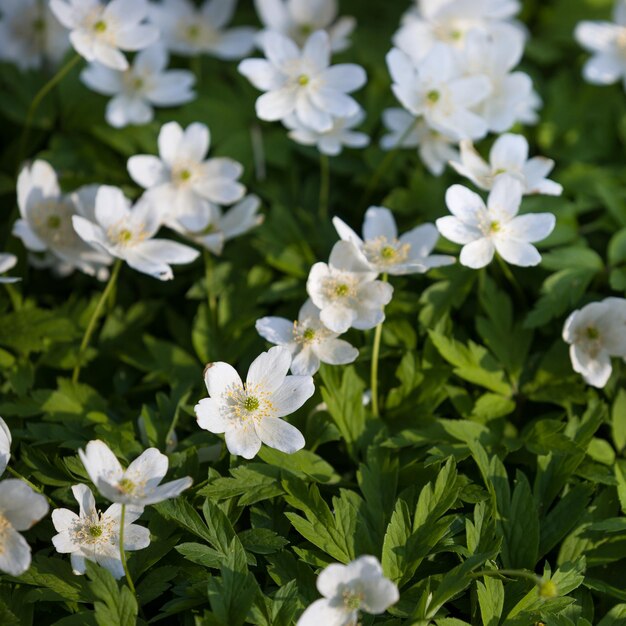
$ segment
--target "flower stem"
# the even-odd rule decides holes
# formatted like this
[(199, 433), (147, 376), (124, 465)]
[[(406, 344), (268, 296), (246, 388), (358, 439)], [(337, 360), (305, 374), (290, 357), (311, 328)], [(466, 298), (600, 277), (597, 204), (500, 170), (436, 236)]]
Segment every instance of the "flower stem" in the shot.
[(126, 504), (122, 504), (120, 521), (119, 540), (119, 544), (120, 558), (125, 575), (128, 586), (135, 597), (137, 596), (136, 590), (128, 568), (124, 546), (124, 530), (125, 522)]
[(319, 217), (324, 223), (328, 218), (329, 193), (330, 189), (330, 165), (329, 158), (327, 155), (320, 153), (320, 179), (319, 202)]
[[(380, 414), (378, 396), (378, 367), (381, 339), (384, 320), (376, 326), (374, 337), (371, 362), (371, 374), (370, 379), (372, 412), (374, 417), (379, 418)], [(382, 277), (383, 282), (387, 282), (389, 276), (385, 273)]]
[(31, 102), (28, 111), (20, 142), (17, 163), (19, 168), (25, 156), (26, 148), (30, 131), (34, 117), (41, 103), (45, 97), (74, 67), (82, 58), (80, 55), (76, 54), (63, 66), (57, 72), (37, 93)]
[(203, 253), (205, 268), (205, 285), (207, 293), (208, 319), (210, 342), (210, 348), (209, 353), (211, 360), (216, 357), (214, 347), (214, 343), (217, 336), (218, 317), (217, 304), (217, 299), (214, 293), (213, 284), (214, 280), (213, 267), (213, 261), (210, 251), (203, 247)]
[(117, 279), (122, 263), (122, 259), (116, 259), (115, 263), (107, 284), (101, 295), (94, 311), (90, 319), (80, 346), (77, 363), (73, 371), (72, 378), (72, 382), (78, 382), (79, 377), (85, 352), (89, 344), (97, 322), (101, 314), (102, 310), (112, 291)]
[(36, 492), (44, 496), (47, 500), (52, 506), (57, 506), (54, 502), (48, 495), (44, 493), (43, 488), (39, 487), (26, 478), (21, 474), (11, 467), (7, 466), (5, 470), (15, 478), (20, 480), (24, 482)]
[(508, 282), (510, 283), (517, 295), (521, 304), (523, 305), (526, 310), (527, 304), (526, 298), (522, 289), (519, 283), (515, 277), (507, 263), (497, 254), (496, 255), (498, 262), (503, 274)]

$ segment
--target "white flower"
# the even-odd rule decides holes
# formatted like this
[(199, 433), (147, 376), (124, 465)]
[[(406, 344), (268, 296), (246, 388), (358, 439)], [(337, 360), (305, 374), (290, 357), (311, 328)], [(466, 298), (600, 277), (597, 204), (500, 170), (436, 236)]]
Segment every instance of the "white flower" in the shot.
[(499, 133), (507, 131), (517, 122), (534, 125), (538, 120), (536, 109), (542, 104), (539, 96), (534, 92), (532, 80), (525, 72), (512, 71), (519, 63), (524, 53), (524, 41), (518, 38), (512, 38), (501, 32), (492, 35), (477, 32), (469, 34), (463, 55), (465, 70), (469, 75), (482, 74), (489, 78), (491, 85), (490, 95), (476, 107), (476, 111), (487, 123), (491, 132)]
[(262, 46), (262, 38), (270, 31), (279, 32), (290, 38), (299, 45), (303, 45), (310, 34), (317, 30), (326, 30), (329, 36), (332, 52), (338, 52), (347, 49), (350, 44), (349, 38), (356, 25), (356, 20), (352, 17), (337, 17), (338, 9), (338, 0), (255, 0), (255, 5), (259, 18), (266, 28), (260, 35), (259, 40)]
[(604, 388), (612, 373), (611, 356), (626, 358), (626, 300), (619, 298), (607, 298), (602, 301), (591, 303), (572, 313), (565, 322), (562, 335), (565, 342), (570, 344), (570, 357), (574, 371), (582, 375), (586, 383), (598, 388)]
[(27, 530), (48, 513), (49, 507), (45, 497), (35, 491), (23, 481), (15, 479), (7, 479), (0, 482), (0, 570), (12, 576), (20, 576), (29, 568), (31, 561), (31, 550), (27, 542), (19, 532)]
[(11, 433), (5, 421), (0, 416), (0, 476), (4, 473), (10, 459), (11, 454), (10, 450), (12, 441)]
[(262, 443), (289, 454), (296, 452), (304, 447), (305, 441), (299, 430), (281, 418), (299, 409), (314, 393), (313, 379), (309, 376), (286, 376), (292, 361), (289, 350), (278, 345), (258, 356), (251, 364), (244, 384), (235, 369), (227, 363), (218, 362), (207, 365), (204, 376), (210, 398), (202, 399), (194, 408), (200, 428), (216, 433), (224, 433), (229, 453), (251, 459), (258, 453)]
[(62, 194), (54, 169), (45, 161), (36, 160), (29, 166), (24, 166), (19, 175), (17, 185), (18, 204), (21, 216), (13, 226), (13, 235), (20, 238), (27, 249), (37, 253), (47, 253), (42, 266), (51, 266), (63, 276), (77, 269), (89, 275), (100, 273), (111, 260), (108, 254), (94, 250), (83, 241), (75, 232), (72, 223), (73, 216), (80, 215), (89, 218), (93, 217), (93, 200), (95, 193), (95, 186), (86, 186), (69, 195)]
[[(58, 534), (52, 537), (52, 542), (57, 551), (64, 554), (69, 553), (74, 574), (84, 574), (86, 570), (85, 560), (90, 560), (105, 568), (117, 579), (124, 577), (124, 571), (120, 556), (120, 532), (122, 504), (115, 503), (103, 512), (97, 511), (94, 497), (90, 489), (85, 485), (80, 484), (72, 486), (72, 492), (79, 505), (79, 515), (65, 508), (55, 509), (52, 513), (52, 522)], [(124, 525), (124, 551), (132, 551), (146, 548), (150, 543), (150, 534), (148, 529), (134, 524), (144, 510), (130, 507), (125, 510)]]
[(225, 60), (241, 59), (254, 49), (256, 29), (244, 26), (227, 29), (227, 24), (231, 21), (237, 4), (236, 0), (207, 0), (198, 9), (188, 0), (164, 0), (158, 4), (153, 4), (151, 10), (151, 19), (160, 28), (163, 39), (169, 49), (178, 54), (192, 56), (206, 53)]
[(338, 339), (338, 334), (331, 331), (324, 326), (319, 317), (320, 310), (308, 299), (300, 309), (297, 321), (291, 321), (287, 319), (278, 317), (265, 317), (256, 321), (256, 329), (259, 334), (271, 343), (286, 347), (292, 355), (291, 372), (296, 375), (311, 376), (318, 371), (321, 363), (336, 365), (352, 363), (358, 356), (358, 350), (345, 341)]
[(541, 194), (558, 196), (562, 194), (563, 189), (561, 185), (547, 178), (554, 166), (554, 161), (544, 157), (538, 157), (528, 158), (529, 143), (524, 136), (513, 134), (503, 134), (495, 141), (490, 151), (488, 164), (475, 149), (471, 141), (461, 141), (461, 148), (460, 161), (451, 161), (450, 165), (460, 174), (470, 180), (481, 189), (488, 190), (492, 188), (494, 183), (500, 176), (507, 175), (517, 179), (522, 184), (524, 194)]
[(210, 224), (215, 216), (215, 204), (231, 204), (241, 199), (245, 192), (245, 187), (237, 181), (244, 170), (240, 163), (228, 158), (206, 159), (210, 144), (210, 133), (208, 127), (199, 123), (193, 123), (183, 130), (177, 122), (169, 122), (161, 128), (158, 139), (159, 157), (148, 155), (137, 155), (128, 160), (128, 171), (134, 181), (149, 192), (145, 198), (155, 206), (163, 222), (177, 230), (181, 228), (192, 231), (201, 231)]
[(131, 124), (140, 125), (148, 123), (154, 119), (154, 107), (172, 107), (192, 101), (196, 96), (194, 91), (195, 77), (191, 71), (176, 69), (167, 70), (168, 53), (161, 44), (157, 43), (136, 54), (131, 67), (123, 71), (110, 68), (100, 63), (92, 63), (81, 72), (80, 78), (85, 85), (97, 93), (112, 97), (106, 107), (106, 120), (112, 127), (121, 128)]
[(291, 40), (280, 33), (270, 32), (263, 37), (264, 49), (267, 59), (246, 59), (239, 64), (239, 70), (257, 89), (267, 92), (256, 100), (256, 111), (259, 118), (266, 121), (282, 120), (294, 112), (300, 122), (318, 132), (330, 131), (333, 124), (333, 117), (346, 117), (357, 114), (360, 106), (348, 94), (362, 87), (366, 81), (366, 74), (362, 67), (354, 64), (340, 64), (330, 67), (330, 44), (328, 34), (324, 31), (317, 31), (308, 38), (302, 50)]
[(214, 205), (212, 209), (212, 216), (207, 226), (200, 230), (189, 230), (185, 228), (177, 221), (170, 222), (169, 226), (193, 242), (204, 247), (216, 255), (221, 255), (225, 242), (243, 234), (263, 223), (264, 216), (258, 213), (261, 203), (260, 199), (255, 195), (251, 194), (223, 213), (219, 206)]
[(61, 26), (50, 10), (48, 4), (39, 0), (2, 0), (0, 26), (0, 59), (14, 63), (22, 70), (38, 69), (47, 63), (57, 64), (61, 60), (69, 46), (69, 41), (66, 29)]
[(392, 49), (386, 57), (389, 70), (393, 81), (392, 90), (403, 106), (415, 115), (423, 115), (429, 126), (458, 140), (466, 138), (479, 139), (487, 134), (488, 126), (485, 120), (471, 110), (490, 94), (491, 85), (488, 77), (484, 75), (462, 76), (463, 69), (452, 51), (445, 44), (436, 44), (416, 67), (407, 55), (398, 49)]
[(397, 586), (383, 575), (381, 566), (377, 558), (365, 555), (360, 557), (346, 565), (336, 564), (329, 565), (318, 575), (316, 586), (323, 599), (317, 600), (306, 609), (297, 622), (297, 626), (356, 626), (360, 610), (375, 615), (383, 613), (400, 598)]
[(432, 129), (421, 119), (401, 108), (388, 108), (383, 111), (382, 117), (383, 123), (388, 133), (381, 138), (381, 147), (385, 150), (392, 150), (399, 147), (408, 148), (417, 147), (420, 158), (431, 174), (439, 176), (443, 173), (448, 162), (459, 157), (455, 141), (447, 136)]
[(167, 472), (169, 464), (168, 457), (155, 448), (148, 448), (124, 470), (114, 454), (106, 444), (100, 440), (93, 440), (87, 443), (85, 450), (79, 449), (79, 456), (91, 480), (101, 494), (110, 501), (140, 507), (158, 503), (168, 499), (177, 497), (184, 490), (190, 487), (192, 483), (191, 476), (160, 484)]
[(333, 217), (333, 224), (341, 239), (353, 243), (364, 255), (371, 270), (378, 273), (385, 273), (393, 275), (402, 275), (414, 273), (423, 273), (432, 268), (454, 263), (454, 257), (439, 255), (430, 255), (440, 235), (433, 224), (424, 224), (416, 227), (399, 237), (395, 220), (391, 211), (384, 207), (369, 207), (366, 212), (363, 227), (363, 240), (339, 217)]
[(385, 282), (376, 280), (377, 272), (372, 270), (366, 259), (353, 243), (339, 240), (333, 247), (328, 264), (319, 262), (312, 266), (307, 282), (307, 291), (314, 304), (321, 310), (320, 317), (323, 324), (332, 331), (340, 334), (352, 327), (362, 330), (373, 328), (384, 320), (383, 307), (391, 301), (394, 287)]
[(463, 245), (459, 259), (462, 265), (475, 269), (483, 267), (490, 263), (495, 251), (508, 263), (524, 267), (540, 264), (541, 257), (536, 248), (531, 244), (546, 238), (554, 228), (556, 219), (552, 213), (534, 213), (517, 216), (521, 202), (523, 189), (519, 181), (509, 176), (502, 176), (497, 178), (489, 195), (487, 206), (477, 194), (460, 185), (454, 185), (446, 192), (446, 203), (452, 215), (440, 218), (436, 222), (439, 232), (449, 240)]
[(94, 222), (79, 216), (73, 216), (73, 227), (81, 238), (96, 249), (102, 250), (114, 257), (122, 259), (131, 267), (136, 270), (162, 280), (169, 280), (174, 277), (170, 264), (187, 264), (195, 260), (199, 254), (196, 250), (180, 243), (163, 239), (152, 239), (160, 226), (159, 215), (150, 202), (141, 199), (132, 209), (130, 202), (119, 188), (107, 186), (101, 186), (96, 195)]
[[(0, 253), (0, 274), (2, 274), (15, 266), (17, 262), (17, 258), (15, 255), (7, 253)], [(5, 284), (17, 282), (21, 280), (21, 278), (15, 277), (4, 277), (0, 276), (0, 284)]]
[(333, 118), (331, 130), (320, 132), (311, 129), (300, 121), (295, 114), (290, 115), (283, 120), (283, 124), (290, 129), (288, 136), (299, 144), (311, 146), (315, 145), (322, 154), (333, 156), (340, 154), (344, 146), (354, 148), (362, 148), (369, 144), (370, 139), (367, 134), (351, 130), (363, 122), (365, 114), (360, 110), (356, 114), (343, 118)]
[(70, 30), (70, 40), (75, 50), (88, 61), (97, 61), (111, 68), (123, 71), (128, 68), (128, 62), (121, 50), (130, 51), (140, 50), (155, 42), (159, 36), (159, 31), (154, 26), (142, 23), (148, 15), (149, 5), (146, 0), (113, 0), (105, 5), (99, 0), (50, 0), (50, 8), (61, 23)]
[(594, 54), (586, 63), (583, 69), (583, 77), (589, 82), (595, 84), (612, 84), (622, 79), (626, 89), (626, 3), (622, 0), (616, 0), (613, 15), (614, 23), (606, 21), (583, 21), (576, 26), (575, 37), (579, 44)]

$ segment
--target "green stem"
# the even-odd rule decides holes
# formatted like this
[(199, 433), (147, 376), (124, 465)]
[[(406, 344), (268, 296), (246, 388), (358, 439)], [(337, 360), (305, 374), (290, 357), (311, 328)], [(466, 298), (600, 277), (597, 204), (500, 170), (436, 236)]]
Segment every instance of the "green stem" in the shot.
[(522, 304), (525, 309), (527, 309), (527, 305), (526, 298), (522, 289), (507, 263), (496, 253), (496, 257), (503, 274), (508, 282), (510, 283), (517, 295), (521, 304)]
[[(374, 337), (371, 364), (371, 374), (370, 379), (372, 412), (374, 417), (378, 418), (380, 414), (378, 395), (378, 366), (383, 325), (384, 321), (376, 326)], [(386, 283), (388, 279), (388, 274), (383, 274), (382, 279)]]
[(393, 163), (398, 152), (404, 141), (414, 129), (418, 121), (417, 117), (414, 122), (408, 126), (404, 132), (399, 138), (395, 144), (389, 151), (377, 168), (371, 177), (362, 195), (359, 205), (364, 207), (368, 206), (372, 195), (377, 188), (382, 178)]
[(137, 597), (137, 595), (135, 587), (128, 568), (124, 546), (124, 530), (125, 522), (126, 504), (122, 504), (119, 535), (119, 546), (120, 558), (125, 575), (128, 586), (135, 597)]
[(544, 580), (536, 574), (532, 572), (524, 570), (504, 569), (488, 569), (486, 570), (482, 570), (470, 573), (470, 576), (478, 578), (484, 576), (490, 576), (499, 577), (503, 576), (514, 577), (528, 580), (539, 586)]
[(319, 217), (324, 223), (328, 218), (329, 193), (330, 191), (330, 161), (327, 155), (320, 153), (320, 179), (319, 202)]
[(57, 72), (37, 93), (31, 102), (28, 110), (25, 124), (20, 142), (17, 163), (19, 168), (25, 156), (28, 139), (33, 120), (38, 108), (45, 97), (54, 87), (60, 83), (63, 79), (74, 67), (82, 58), (80, 55), (76, 54), (63, 66)]
[(44, 492), (42, 488), (37, 486), (14, 469), (8, 465), (5, 470), (14, 477), (24, 482), (36, 492), (44, 496), (52, 506), (56, 506), (53, 500), (48, 496)]
[(213, 269), (213, 261), (210, 251), (203, 247), (203, 253), (205, 268), (205, 284), (207, 295), (208, 317), (211, 346), (210, 347), (210, 356), (215, 357), (214, 343), (217, 336), (218, 319), (217, 300), (214, 291), (213, 284), (214, 280)]
[(202, 57), (198, 54), (191, 58), (191, 71), (195, 74), (196, 78), (196, 87), (199, 89), (202, 78)]
[(78, 382), (79, 377), (85, 352), (89, 344), (97, 322), (117, 280), (122, 264), (122, 259), (116, 259), (110, 276), (108, 282), (99, 299), (95, 309), (90, 319), (81, 343), (78, 356), (77, 363), (73, 371), (72, 382)]

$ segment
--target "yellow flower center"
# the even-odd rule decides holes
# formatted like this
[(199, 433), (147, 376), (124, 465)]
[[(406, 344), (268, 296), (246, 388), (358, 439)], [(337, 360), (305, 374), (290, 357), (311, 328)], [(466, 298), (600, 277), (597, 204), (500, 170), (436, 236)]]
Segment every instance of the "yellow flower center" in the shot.
[(586, 334), (587, 338), (591, 340), (595, 340), (599, 338), (600, 334), (596, 327), (588, 327), (586, 330)]
[(361, 606), (364, 597), (363, 593), (350, 590), (345, 590), (342, 595), (344, 605), (347, 609), (354, 610), (358, 610)]
[(96, 32), (101, 33), (105, 32), (107, 30), (107, 26), (106, 22), (102, 20), (98, 20), (94, 25), (94, 27), (93, 27)]
[(127, 494), (132, 492), (135, 487), (135, 483), (124, 476), (117, 484), (118, 489), (123, 493)]
[(301, 74), (298, 78), (298, 84), (302, 86), (306, 86), (309, 82), (310, 80), (309, 76), (305, 75), (306, 74)]
[(183, 169), (180, 174), (180, 178), (182, 181), (186, 181), (190, 179), (192, 175), (189, 169)]
[(118, 239), (119, 243), (125, 243), (129, 242), (132, 238), (132, 233), (130, 230), (126, 229), (122, 229), (119, 233), (118, 235)]
[(440, 98), (440, 92), (436, 90), (432, 90), (428, 92), (426, 97), (428, 101), (432, 104), (434, 104), (438, 102)]
[(349, 294), (350, 289), (348, 285), (343, 283), (336, 285), (335, 290), (335, 294), (340, 297), (344, 297)]
[(61, 225), (61, 218), (57, 215), (50, 215), (47, 220), (47, 225), (49, 229), (58, 229)]
[(253, 396), (247, 396), (243, 404), (244, 408), (249, 412), (256, 411), (259, 407), (260, 404), (258, 399)]
[(99, 525), (94, 525), (96, 524), (89, 526), (88, 531), (89, 535), (92, 537), (97, 538), (101, 536), (102, 536), (103, 532), (102, 527)]
[(499, 222), (497, 221), (492, 221), (490, 224), (490, 232), (492, 233), (496, 233), (500, 231), (501, 230), (501, 226)]

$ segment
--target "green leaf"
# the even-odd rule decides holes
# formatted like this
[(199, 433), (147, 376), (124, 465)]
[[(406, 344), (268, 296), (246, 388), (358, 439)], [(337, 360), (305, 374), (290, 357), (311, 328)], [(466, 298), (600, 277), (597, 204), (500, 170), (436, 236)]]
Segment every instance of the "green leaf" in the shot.
[(124, 585), (120, 588), (110, 572), (99, 566), (87, 561), (87, 577), (91, 580), (89, 588), (95, 598), (94, 607), (94, 615), (98, 626), (135, 626), (137, 621), (138, 606), (134, 596), (128, 587)]
[(597, 624), (597, 626), (623, 626), (624, 623), (626, 623), (626, 604), (618, 604), (611, 609)]
[(626, 446), (626, 390), (620, 389), (618, 392), (612, 407), (611, 416), (611, 426), (613, 441), (618, 452), (622, 452)]
[(505, 599), (504, 585), (500, 579), (492, 576), (484, 576), (483, 582), (477, 581), (477, 593), (482, 621), (484, 626), (499, 626)]

